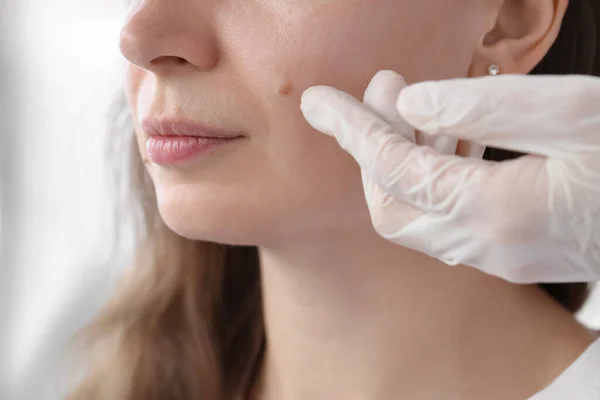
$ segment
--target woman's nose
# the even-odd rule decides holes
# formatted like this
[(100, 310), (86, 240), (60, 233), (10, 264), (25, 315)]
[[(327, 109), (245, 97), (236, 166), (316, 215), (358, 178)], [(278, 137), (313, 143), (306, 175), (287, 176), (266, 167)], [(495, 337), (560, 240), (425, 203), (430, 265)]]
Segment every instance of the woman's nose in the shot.
[(157, 75), (164, 75), (185, 69), (209, 70), (214, 67), (219, 58), (219, 50), (215, 32), (210, 28), (208, 8), (206, 13), (199, 10), (204, 6), (196, 4), (193, 8), (186, 6), (190, 2), (173, 2), (169, 0), (144, 0), (129, 16), (120, 33), (119, 47), (122, 54), (132, 63)]

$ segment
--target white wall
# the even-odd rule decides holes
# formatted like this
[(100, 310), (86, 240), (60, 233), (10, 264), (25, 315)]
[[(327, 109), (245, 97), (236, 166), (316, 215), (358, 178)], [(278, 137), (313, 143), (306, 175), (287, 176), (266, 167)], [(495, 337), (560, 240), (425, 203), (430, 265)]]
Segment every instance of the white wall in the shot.
[[(15, 249), (14, 281), (10, 284), (15, 294), (11, 301), (11, 309), (16, 311), (9, 325), (10, 343), (7, 357), (11, 381), (26, 383), (27, 391), (14, 396), (15, 400), (52, 400), (60, 398), (48, 384), (55, 376), (60, 357), (60, 343), (91, 314), (104, 298), (111, 281), (95, 267), (102, 264), (106, 248), (102, 231), (108, 207), (107, 199), (99, 182), (104, 180), (102, 165), (97, 163), (101, 138), (106, 122), (103, 114), (112, 90), (118, 87), (123, 60), (118, 50), (118, 36), (125, 10), (124, 2), (116, 0), (88, 1), (80, 0), (19, 0), (20, 18), (13, 19), (17, 53), (12, 55), (23, 83), (13, 96), (18, 105), (18, 139), (21, 146), (17, 159), (19, 172), (17, 186), (21, 201), (17, 210), (20, 219), (18, 236), (12, 238)], [(579, 316), (586, 322), (600, 329), (600, 292), (596, 292), (592, 300)]]
[(19, 0), (19, 15), (13, 21), (17, 52), (10, 56), (18, 64), (19, 90), (11, 95), (18, 104), (17, 111), (18, 135), (17, 180), (14, 190), (19, 192), (19, 207), (8, 211), (19, 215), (16, 236), (11, 238), (15, 254), (10, 306), (13, 313), (8, 325), (9, 341), (7, 360), (13, 400), (59, 400), (59, 387), (53, 382), (60, 368), (62, 343), (85, 321), (104, 299), (110, 284), (109, 271), (97, 268), (106, 260), (107, 244), (105, 228), (109, 207), (108, 199), (101, 184), (104, 180), (104, 166), (99, 163), (102, 138), (106, 124), (105, 110), (113, 92), (120, 84), (123, 61), (118, 48), (118, 38), (125, 11), (124, 2), (115, 0), (87, 0), (67, 1)]

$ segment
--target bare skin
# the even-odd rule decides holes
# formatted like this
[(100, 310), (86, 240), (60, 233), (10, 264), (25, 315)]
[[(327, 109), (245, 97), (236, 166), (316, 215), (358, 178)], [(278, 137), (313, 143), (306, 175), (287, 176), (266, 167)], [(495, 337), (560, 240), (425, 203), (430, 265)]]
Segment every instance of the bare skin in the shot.
[[(363, 193), (358, 165), (333, 139), (311, 129), (300, 113), (300, 96), (305, 89), (318, 83), (338, 87), (360, 99), (371, 77), (382, 68), (400, 72), (409, 83), (423, 80), (485, 75), (491, 62), (501, 66), (504, 73), (527, 73), (542, 59), (556, 38), (567, 0), (309, 0), (189, 1), (139, 0), (133, 4), (122, 32), (121, 49), (128, 62), (127, 95), (134, 118), (140, 151), (156, 189), (160, 214), (172, 230), (191, 239), (259, 246), (268, 344), (265, 361), (255, 388), (255, 398), (270, 400), (465, 399), (525, 399), (546, 386), (590, 344), (595, 337), (535, 286), (513, 285), (464, 266), (452, 267), (383, 240), (373, 229)], [(146, 160), (145, 135), (138, 123), (147, 116), (187, 118), (226, 130), (245, 132), (247, 139), (224, 147), (219, 153), (176, 167), (163, 167)]]

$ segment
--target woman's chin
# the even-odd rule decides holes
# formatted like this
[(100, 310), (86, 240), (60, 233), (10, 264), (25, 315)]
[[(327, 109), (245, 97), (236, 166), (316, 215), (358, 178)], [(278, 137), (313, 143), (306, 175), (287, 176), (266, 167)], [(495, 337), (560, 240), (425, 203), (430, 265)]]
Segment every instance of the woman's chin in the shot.
[(264, 220), (258, 219), (255, 224), (248, 220), (244, 221), (234, 212), (227, 213), (217, 212), (212, 212), (206, 208), (200, 212), (196, 210), (192, 213), (186, 213), (179, 209), (173, 209), (169, 207), (159, 207), (160, 216), (167, 227), (175, 233), (190, 240), (204, 241), (232, 245), (241, 245), (245, 246), (258, 245), (265, 242), (268, 242), (273, 235), (274, 227), (266, 225)]

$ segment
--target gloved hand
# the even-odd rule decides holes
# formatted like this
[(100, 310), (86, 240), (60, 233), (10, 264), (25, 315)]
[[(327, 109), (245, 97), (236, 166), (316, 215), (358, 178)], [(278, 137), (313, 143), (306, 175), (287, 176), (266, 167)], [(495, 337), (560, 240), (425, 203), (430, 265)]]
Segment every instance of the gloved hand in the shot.
[[(401, 77), (392, 71), (379, 71), (366, 89), (363, 103), (346, 93), (327, 86), (313, 86), (303, 93), (301, 108), (306, 119), (314, 128), (337, 139), (341, 147), (352, 155), (360, 165), (367, 203), (375, 230), (386, 239), (437, 258), (450, 265), (463, 264), (516, 283), (597, 281), (600, 277), (600, 78), (581, 76), (524, 76), (512, 75), (418, 83), (408, 86)], [(485, 145), (529, 154), (515, 160), (493, 162), (480, 159)], [(464, 139), (477, 145), (468, 157), (455, 155), (456, 139)], [(432, 147), (415, 143), (415, 128), (430, 135)]]

